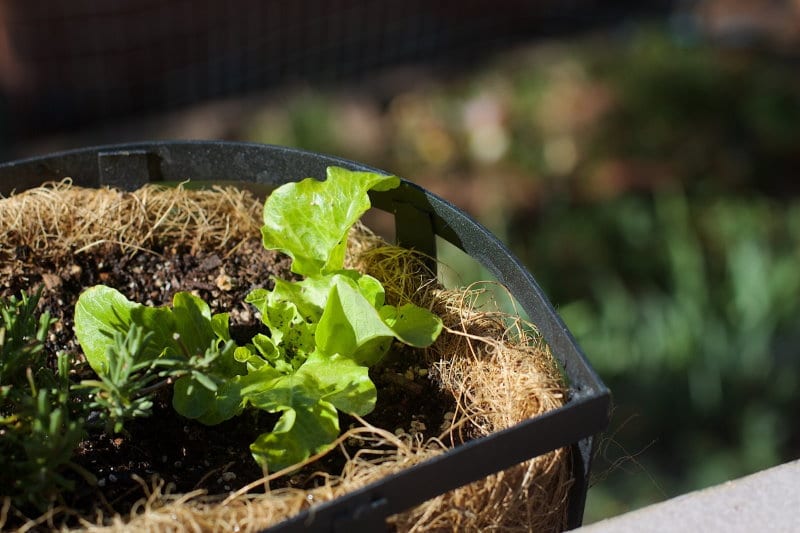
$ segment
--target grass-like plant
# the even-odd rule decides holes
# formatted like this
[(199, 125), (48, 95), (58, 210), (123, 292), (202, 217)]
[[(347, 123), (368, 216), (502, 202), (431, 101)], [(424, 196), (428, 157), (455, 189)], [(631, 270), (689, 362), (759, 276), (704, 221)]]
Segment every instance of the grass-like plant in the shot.
[(21, 506), (32, 504), (42, 509), (62, 490), (71, 488), (72, 482), (62, 475), (67, 466), (81, 471), (71, 460), (72, 453), (84, 434), (79, 420), (75, 419), (70, 412), (69, 357), (61, 352), (57, 357), (57, 367), (54, 371), (45, 364), (44, 342), (52, 320), (47, 312), (37, 317), (36, 307), (41, 295), (41, 289), (31, 296), (23, 295), (0, 300), (0, 485), (4, 494), (10, 495), (14, 504)]

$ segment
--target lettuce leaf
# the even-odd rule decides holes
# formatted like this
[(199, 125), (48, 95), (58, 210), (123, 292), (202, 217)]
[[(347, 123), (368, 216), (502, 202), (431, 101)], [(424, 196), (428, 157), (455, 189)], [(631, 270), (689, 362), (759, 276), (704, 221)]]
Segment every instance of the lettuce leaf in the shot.
[(311, 455), (324, 450), (339, 436), (338, 410), (361, 415), (369, 413), (374, 407), (378, 393), (368, 375), (368, 368), (357, 364), (351, 359), (337, 355), (330, 357), (314, 352), (296, 372), (287, 375), (270, 367), (265, 367), (240, 379), (242, 395), (249, 404), (269, 412), (283, 414), (271, 431), (260, 435), (251, 446), (251, 451), (258, 463), (272, 471), (283, 469), (306, 459)]
[(343, 269), (347, 235), (350, 229), (371, 206), (367, 191), (372, 190), (389, 190), (399, 185), (399, 178), (367, 172), (355, 172), (337, 167), (328, 167), (327, 180), (322, 182), (311, 178), (279, 187), (266, 199), (263, 211), (264, 224), (261, 230), (263, 243), (266, 248), (280, 250), (293, 258), (291, 271), (306, 276), (315, 276)]

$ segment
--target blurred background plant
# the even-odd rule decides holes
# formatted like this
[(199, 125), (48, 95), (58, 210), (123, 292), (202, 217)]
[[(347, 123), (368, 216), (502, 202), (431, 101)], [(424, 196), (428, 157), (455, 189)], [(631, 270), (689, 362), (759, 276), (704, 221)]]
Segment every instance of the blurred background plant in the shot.
[[(260, 91), (168, 111), (39, 135), (28, 134), (5, 145), (7, 158), (105, 142), (178, 137), (221, 138), (289, 145), (352, 158), (406, 176), (470, 212), (506, 242), (537, 278), (615, 395), (614, 421), (600, 446), (586, 516), (588, 522), (800, 457), (800, 258), (800, 188), (794, 172), (800, 167), (800, 7), (789, 1), (712, 0), (672, 3), (646, 19), (605, 17), (598, 27), (536, 33), (475, 60), (425, 62), (418, 57), (393, 65), (374, 65), (354, 79), (284, 76)], [(483, 275), (468, 265), (455, 265), (465, 283)], [(580, 7), (603, 9), (590, 1)]]

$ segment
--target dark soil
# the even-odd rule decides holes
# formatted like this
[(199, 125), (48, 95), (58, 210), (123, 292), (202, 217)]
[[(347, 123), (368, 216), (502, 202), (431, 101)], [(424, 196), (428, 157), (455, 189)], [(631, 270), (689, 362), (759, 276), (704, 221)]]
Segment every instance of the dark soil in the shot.
[[(112, 245), (56, 262), (40, 263), (25, 250), (18, 250), (16, 265), (0, 265), (0, 296), (7, 297), (45, 285), (40, 307), (57, 319), (45, 346), (49, 355), (63, 349), (83, 360), (73, 333), (73, 309), (81, 290), (100, 283), (119, 289), (130, 300), (158, 306), (168, 304), (177, 291), (192, 291), (206, 301), (214, 312), (229, 312), (233, 337), (248, 339), (263, 327), (255, 310), (243, 300), (252, 289), (271, 286), (270, 275), (289, 278), (289, 258), (264, 249), (256, 237), (225, 253), (193, 253), (179, 246), (160, 247), (148, 252), (125, 253)], [(228, 493), (260, 478), (263, 474), (249, 453), (249, 445), (262, 432), (270, 430), (276, 419), (267, 413), (251, 411), (217, 426), (206, 426), (180, 416), (171, 408), (171, 392), (165, 389), (157, 400), (151, 417), (126, 423), (124, 433), (112, 435), (99, 432), (88, 435), (75, 452), (74, 461), (96, 476), (99, 482), (93, 487), (75, 475), (77, 489), (63, 496), (68, 505), (85, 516), (92, 516), (99, 501), (105, 513), (124, 512), (146, 493), (136, 477), (150, 484), (159, 479), (172, 486), (173, 492), (182, 493), (202, 489), (211, 494)], [(426, 374), (427, 369), (419, 353), (403, 349), (370, 372), (378, 388), (378, 406), (367, 418), (368, 422), (391, 431), (421, 432), (426, 438), (438, 436), (448, 411), (453, 411), (453, 398), (447, 398)], [(332, 452), (317, 464), (290, 477), (282, 483), (309, 488), (315, 481), (309, 474), (324, 469), (337, 474), (345, 461), (341, 453)], [(75, 380), (89, 377), (89, 366), (77, 364)], [(355, 421), (342, 414), (340, 424), (344, 430)]]

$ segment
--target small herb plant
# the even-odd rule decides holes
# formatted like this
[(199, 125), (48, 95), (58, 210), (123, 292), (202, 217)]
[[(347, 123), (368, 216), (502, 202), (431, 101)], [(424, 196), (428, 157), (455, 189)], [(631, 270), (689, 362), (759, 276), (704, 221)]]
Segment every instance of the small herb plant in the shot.
[(416, 347), (428, 347), (441, 332), (442, 322), (436, 315), (413, 304), (387, 305), (383, 286), (376, 278), (343, 268), (348, 232), (370, 205), (368, 190), (388, 190), (399, 185), (397, 177), (330, 167), (324, 183), (310, 178), (278, 187), (265, 201), (261, 233), (265, 247), (287, 253), (292, 259), (292, 271), (304, 277), (299, 281), (274, 280), (273, 290), (256, 289), (245, 300), (257, 308), (270, 334), (258, 334), (242, 347), (230, 340), (227, 313), (212, 315), (206, 302), (188, 293), (176, 293), (171, 307), (154, 308), (128, 301), (120, 292), (106, 286), (91, 287), (80, 296), (75, 313), (75, 332), (88, 362), (100, 378), (81, 386), (94, 388), (94, 406), (103, 408), (107, 422), (117, 432), (126, 418), (148, 414), (151, 404), (147, 394), (174, 379), (173, 406), (179, 414), (206, 424), (218, 424), (250, 407), (281, 415), (271, 431), (260, 435), (250, 446), (254, 458), (265, 470), (278, 471), (298, 463), (328, 448), (340, 433), (338, 411), (364, 416), (374, 409), (378, 392), (369, 376), (369, 367), (381, 361), (395, 340)]
[(53, 321), (47, 312), (37, 316), (37, 306), (42, 289), (30, 296), (0, 298), (0, 496), (7, 496), (17, 508), (36, 508), (42, 513), (63, 491), (72, 489), (77, 475), (91, 484), (96, 484), (95, 476), (73, 461), (74, 451), (91, 430), (101, 427), (109, 434), (122, 432), (125, 420), (150, 415), (153, 393), (185, 375), (208, 380), (202, 373), (218, 358), (220, 351), (232, 350), (232, 343), (216, 343), (201, 355), (187, 358), (150, 357), (145, 348), (151, 345), (154, 334), (133, 323), (126, 333), (117, 331), (106, 349), (105, 360), (107, 364), (96, 380), (84, 380), (76, 385), (71, 378), (72, 361), (67, 353), (58, 352), (54, 366), (50, 364), (44, 351), (44, 342)]
[(35, 310), (40, 296), (38, 292), (30, 297), (24, 295), (20, 298), (0, 299), (0, 455), (2, 462), (0, 473), (1, 494), (10, 494), (15, 504), (41, 506), (57, 495), (60, 490), (70, 489), (73, 483), (61, 474), (65, 467), (80, 470), (71, 460), (72, 452), (83, 437), (81, 422), (70, 413), (69, 359), (65, 353), (58, 353), (56, 370), (47, 367), (43, 351), (44, 339), (52, 322), (47, 312), (36, 318)]

